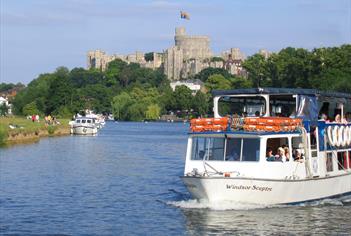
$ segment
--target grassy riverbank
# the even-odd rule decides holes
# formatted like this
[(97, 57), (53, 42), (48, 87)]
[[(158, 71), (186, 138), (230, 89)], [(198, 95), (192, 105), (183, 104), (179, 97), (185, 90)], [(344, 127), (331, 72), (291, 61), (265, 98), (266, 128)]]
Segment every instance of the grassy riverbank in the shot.
[(46, 125), (43, 119), (39, 122), (33, 122), (23, 117), (11, 116), (9, 117), (0, 117), (0, 146), (9, 145), (20, 143), (29, 143), (38, 141), (41, 137), (66, 135), (70, 134), (70, 128), (68, 124), (69, 119), (59, 119), (60, 124), (54, 125)]

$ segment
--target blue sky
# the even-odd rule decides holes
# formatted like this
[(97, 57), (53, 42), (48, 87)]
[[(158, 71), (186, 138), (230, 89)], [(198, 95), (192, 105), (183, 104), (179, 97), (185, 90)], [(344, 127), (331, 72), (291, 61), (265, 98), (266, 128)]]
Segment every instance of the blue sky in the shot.
[[(233, 47), (238, 47), (247, 55), (251, 55), (260, 49), (265, 48), (271, 51), (276, 51), (289, 46), (310, 49), (317, 47), (338, 46), (347, 43), (351, 43), (351, 0), (216, 0), (177, 1), (167, 0), (122, 1), (116, 0), (0, 0), (0, 10), (1, 14), (0, 23), (0, 76), (1, 82), (28, 83), (41, 73), (52, 72), (59, 66), (65, 66), (71, 69), (75, 67), (86, 67), (86, 51), (93, 49), (101, 49), (110, 54), (116, 53), (121, 54), (133, 53), (137, 50), (145, 52), (156, 51), (161, 52), (174, 44), (174, 29), (178, 26), (184, 26), (189, 34), (211, 36), (211, 47), (215, 54)], [(191, 21), (180, 19), (180, 9), (190, 13)]]

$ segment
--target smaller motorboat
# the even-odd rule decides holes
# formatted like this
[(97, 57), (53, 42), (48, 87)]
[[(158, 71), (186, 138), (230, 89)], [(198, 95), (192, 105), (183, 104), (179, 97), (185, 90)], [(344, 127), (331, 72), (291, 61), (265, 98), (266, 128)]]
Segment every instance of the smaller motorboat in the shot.
[(94, 118), (84, 117), (79, 117), (72, 123), (71, 124), (71, 132), (72, 134), (83, 135), (93, 135), (97, 133), (98, 129), (98, 125), (95, 120)]

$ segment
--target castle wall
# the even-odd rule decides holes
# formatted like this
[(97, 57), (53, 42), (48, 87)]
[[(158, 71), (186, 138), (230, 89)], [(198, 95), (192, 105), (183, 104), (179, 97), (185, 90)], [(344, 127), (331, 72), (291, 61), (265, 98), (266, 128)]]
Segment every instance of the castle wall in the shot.
[(154, 60), (152, 61), (148, 61), (148, 63), (145, 59), (145, 54), (141, 52), (138, 52), (138, 51), (133, 54), (125, 55), (116, 55), (118, 54), (111, 55), (107, 55), (104, 51), (98, 50), (94, 50), (96, 51), (89, 51), (87, 54), (87, 67), (88, 69), (93, 68), (100, 69), (98, 70), (104, 71), (107, 69), (108, 63), (116, 59), (119, 59), (126, 62), (127, 63), (139, 63), (141, 67), (147, 67), (145, 68), (155, 69), (160, 67), (163, 61), (163, 59), (162, 54), (156, 53), (154, 53)]

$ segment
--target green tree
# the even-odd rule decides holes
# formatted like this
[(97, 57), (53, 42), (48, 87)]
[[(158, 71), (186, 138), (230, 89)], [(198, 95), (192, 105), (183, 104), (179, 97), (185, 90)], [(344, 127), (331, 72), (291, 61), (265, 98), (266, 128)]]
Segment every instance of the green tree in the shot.
[(115, 119), (122, 120), (126, 120), (127, 116), (127, 109), (132, 103), (133, 105), (133, 101), (129, 94), (125, 92), (123, 92), (119, 95), (114, 97), (112, 103), (112, 112), (115, 118)]
[(256, 87), (262, 87), (267, 85), (267, 79), (268, 81), (267, 74), (267, 67), (265, 57), (260, 54), (254, 54), (253, 56), (249, 57), (243, 62), (243, 66), (248, 72), (248, 77), (252, 84)]
[(146, 109), (145, 104), (137, 102), (135, 102), (127, 108), (127, 116), (125, 120), (136, 121), (140, 121), (144, 119), (145, 117), (145, 113)]
[(4, 103), (3, 102), (0, 106), (0, 116), (4, 116), (8, 114), (9, 107)]
[(22, 113), (27, 116), (30, 115), (40, 114), (40, 112), (37, 107), (35, 101), (32, 102), (27, 104), (23, 107), (23, 109)]
[(160, 116), (160, 110), (161, 110), (158, 104), (152, 104), (148, 106), (145, 114), (146, 119), (151, 120), (157, 120)]
[(252, 88), (253, 86), (252, 81), (242, 77), (235, 77), (231, 79), (232, 84), (232, 88), (238, 89), (243, 88)]
[(49, 114), (58, 114), (59, 110), (63, 106), (67, 107), (69, 109), (73, 102), (73, 92), (72, 85), (70, 82), (69, 76), (69, 72), (66, 68), (62, 67), (61, 67), (56, 70), (54, 74), (53, 73), (54, 78), (51, 83), (48, 92), (48, 96), (46, 105), (47, 105), (46, 113)]
[(146, 61), (153, 61), (154, 59), (154, 57), (153, 52), (148, 52), (150, 53), (145, 53), (144, 58)]
[(197, 79), (202, 80), (200, 81), (206, 82), (212, 74), (213, 75), (221, 75), (225, 78), (227, 78), (231, 77), (231, 76), (228, 71), (222, 68), (213, 68), (209, 67), (204, 69), (197, 74), (196, 74), (194, 78)]
[(210, 96), (205, 94), (200, 91), (198, 91), (194, 97), (193, 100), (193, 104), (192, 106), (195, 112), (202, 116), (207, 114), (209, 112), (210, 102)]
[(205, 83), (206, 88), (210, 91), (217, 89), (222, 90), (226, 90), (231, 88), (231, 81), (225, 78), (223, 75), (219, 74), (213, 74), (215, 75), (211, 75)]
[(193, 96), (192, 97), (192, 92), (187, 86), (183, 85), (176, 87), (174, 92), (175, 104), (175, 109), (178, 110), (190, 110), (191, 108)]

